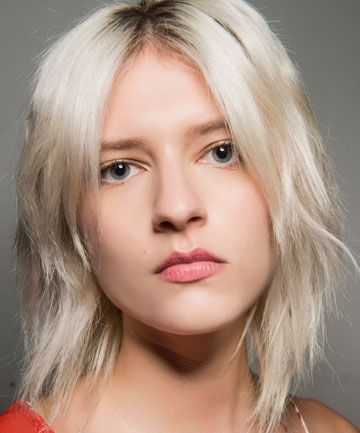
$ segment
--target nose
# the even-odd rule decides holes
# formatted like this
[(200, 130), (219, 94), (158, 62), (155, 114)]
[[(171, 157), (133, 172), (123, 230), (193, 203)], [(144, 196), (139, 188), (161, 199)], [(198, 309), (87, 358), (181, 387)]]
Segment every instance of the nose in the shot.
[(189, 174), (186, 174), (184, 169), (173, 165), (165, 170), (159, 175), (153, 211), (152, 224), (156, 232), (179, 231), (185, 230), (190, 226), (202, 226), (206, 220), (207, 215), (204, 203), (200, 196), (195, 184), (195, 177), (190, 178)]

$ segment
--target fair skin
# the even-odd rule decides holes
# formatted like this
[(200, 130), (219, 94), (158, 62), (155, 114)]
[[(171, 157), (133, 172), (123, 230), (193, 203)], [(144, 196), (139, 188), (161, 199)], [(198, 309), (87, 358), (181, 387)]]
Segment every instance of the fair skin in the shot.
[[(123, 311), (123, 340), (116, 369), (92, 413), (85, 431), (89, 433), (104, 431), (111, 433), (178, 433), (182, 432), (237, 433), (247, 432), (246, 416), (250, 413), (255, 397), (254, 380), (250, 370), (244, 344), (237, 356), (222, 374), (222, 370), (231, 355), (244, 328), (246, 313), (268, 286), (276, 263), (274, 248), (271, 241), (268, 211), (262, 193), (235, 154), (224, 163), (208, 145), (231, 140), (223, 116), (206, 87), (202, 77), (189, 64), (169, 55), (161, 58), (152, 46), (147, 46), (134, 60), (130, 67), (120, 75), (115, 83), (106, 115), (103, 131), (103, 146), (100, 156), (101, 165), (124, 159), (132, 165), (121, 180), (108, 168), (103, 171), (103, 181), (99, 193), (98, 221), (101, 229), (101, 241), (97, 235), (96, 207), (93, 200), (87, 199), (81, 214), (82, 228), (96, 245), (90, 255), (99, 284), (112, 302)], [(154, 268), (173, 251), (186, 252), (198, 247), (204, 248), (227, 261), (224, 268), (208, 277), (187, 283), (163, 281), (153, 273)], [(52, 425), (56, 433), (75, 433), (81, 426), (88, 407), (85, 389), (79, 384), (68, 411)], [(318, 418), (313, 414), (311, 401), (299, 400), (312, 433), (316, 433), (329, 415), (339, 416), (321, 405)], [(294, 411), (290, 408), (285, 423), (291, 433), (304, 432)], [(137, 137), (142, 143), (142, 148), (119, 149), (119, 141)], [(213, 127), (201, 132), (193, 129), (211, 123)], [(352, 433), (351, 426), (345, 426), (341, 431)], [(276, 433), (286, 431), (281, 424)], [(326, 432), (335, 431), (330, 425)]]

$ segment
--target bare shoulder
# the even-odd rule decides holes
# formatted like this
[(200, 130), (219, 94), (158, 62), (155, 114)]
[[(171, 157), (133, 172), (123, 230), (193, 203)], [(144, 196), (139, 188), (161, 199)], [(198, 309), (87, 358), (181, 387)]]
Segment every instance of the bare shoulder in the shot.
[(316, 400), (312, 399), (293, 397), (294, 402), (298, 408), (309, 430), (309, 433), (360, 433), (360, 431), (350, 422), (344, 417), (324, 404)]

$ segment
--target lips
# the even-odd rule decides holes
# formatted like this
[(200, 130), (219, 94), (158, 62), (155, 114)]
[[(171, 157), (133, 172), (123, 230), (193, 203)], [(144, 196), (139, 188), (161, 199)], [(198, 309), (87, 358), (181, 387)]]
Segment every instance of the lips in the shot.
[(226, 263), (226, 261), (201, 248), (197, 248), (192, 251), (187, 253), (174, 252), (163, 261), (156, 269), (154, 273), (159, 273), (168, 267), (180, 264), (184, 264), (196, 262), (207, 262)]

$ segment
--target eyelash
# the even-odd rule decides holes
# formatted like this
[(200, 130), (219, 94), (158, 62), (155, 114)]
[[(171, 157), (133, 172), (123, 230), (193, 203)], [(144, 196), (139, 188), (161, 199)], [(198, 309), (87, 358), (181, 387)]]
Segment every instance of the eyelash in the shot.
[[(213, 143), (208, 149), (205, 153), (204, 156), (212, 151), (212, 150), (221, 148), (222, 146), (226, 147), (229, 146), (232, 152), (231, 159), (237, 158), (232, 162), (223, 164), (219, 163), (219, 165), (226, 167), (239, 166), (242, 161), (241, 156), (238, 149), (234, 145), (231, 140), (224, 140), (224, 141)], [(114, 167), (118, 164), (122, 164), (128, 166), (136, 166), (137, 164), (125, 159), (116, 159), (107, 162), (100, 165), (100, 183), (104, 184), (107, 183), (109, 184), (114, 183), (120, 184), (128, 181), (129, 177), (123, 180), (114, 179), (110, 181), (104, 179), (104, 174), (113, 167)]]

